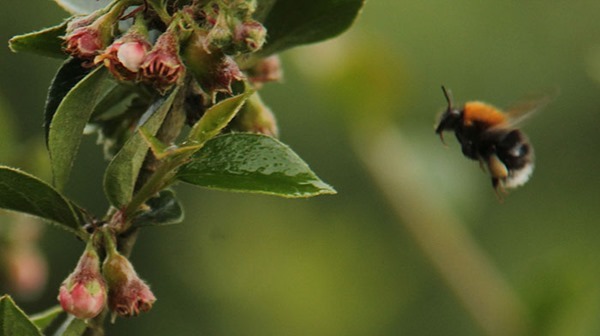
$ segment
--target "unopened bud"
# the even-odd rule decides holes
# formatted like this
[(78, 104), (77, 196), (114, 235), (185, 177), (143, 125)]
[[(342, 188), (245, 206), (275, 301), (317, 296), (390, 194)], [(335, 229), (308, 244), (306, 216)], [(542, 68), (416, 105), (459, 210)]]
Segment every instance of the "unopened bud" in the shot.
[(85, 27), (78, 28), (64, 37), (65, 41), (65, 51), (74, 57), (85, 59), (92, 59), (105, 45), (100, 33), (95, 27), (89, 26)]
[(121, 12), (121, 6), (115, 6), (112, 11), (98, 17), (99, 12), (93, 13), (88, 16), (76, 19), (70, 22), (67, 27), (66, 34), (63, 38), (65, 42), (64, 50), (73, 57), (84, 59), (92, 59), (102, 50), (107, 46), (111, 36), (113, 27), (117, 20)]
[(66, 312), (71, 314), (80, 319), (87, 319), (95, 317), (103, 310), (106, 303), (106, 285), (100, 271), (100, 260), (90, 240), (73, 273), (64, 281), (60, 288), (58, 299), (62, 307)]
[(207, 36), (205, 32), (198, 30), (193, 33), (187, 46), (184, 52), (186, 62), (201, 88), (208, 94), (213, 94), (216, 92), (222, 92), (231, 93), (231, 84), (235, 81), (239, 81), (245, 78), (237, 64), (231, 57), (227, 56), (220, 50), (215, 50), (209, 53), (205, 47)]
[(281, 81), (283, 77), (283, 73), (279, 56), (273, 55), (266, 58), (259, 60), (254, 66), (247, 70), (248, 75), (250, 82), (254, 84), (255, 87), (260, 87), (264, 83), (274, 81)]
[(94, 61), (96, 64), (102, 62), (117, 79), (122, 80), (133, 80), (137, 79), (141, 65), (147, 54), (151, 48), (150, 44), (142, 34), (136, 32), (132, 32), (125, 35), (111, 44), (104, 52), (96, 57)]
[(266, 39), (267, 32), (264, 26), (260, 22), (253, 20), (250, 20), (242, 22), (235, 27), (234, 39), (234, 43), (238, 52), (245, 53), (255, 52), (261, 49)]
[(179, 56), (179, 41), (175, 33), (168, 30), (159, 37), (151, 51), (145, 57), (140, 67), (141, 75), (141, 79), (153, 85), (160, 93), (164, 94), (174, 85), (180, 82), (183, 78), (185, 68)]
[(270, 109), (262, 101), (258, 93), (253, 93), (248, 99), (233, 121), (232, 126), (233, 129), (238, 131), (258, 133), (274, 137), (278, 137), (279, 133), (277, 123), (274, 115)]
[(151, 309), (156, 298), (146, 283), (140, 279), (132, 265), (128, 259), (109, 246), (108, 255), (103, 264), (103, 272), (107, 282), (109, 290), (108, 299), (109, 308), (118, 315), (124, 317), (136, 316), (141, 312), (146, 312)]

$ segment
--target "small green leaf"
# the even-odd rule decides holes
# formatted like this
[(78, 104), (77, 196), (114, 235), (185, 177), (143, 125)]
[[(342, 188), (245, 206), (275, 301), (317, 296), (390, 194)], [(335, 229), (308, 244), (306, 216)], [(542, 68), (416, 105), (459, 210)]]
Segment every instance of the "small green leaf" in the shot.
[(31, 316), (30, 315), (30, 320), (42, 331), (48, 327), (56, 318), (64, 312), (64, 311), (60, 305), (58, 305), (44, 311)]
[(223, 190), (269, 194), (291, 198), (316, 196), (322, 194), (335, 194), (335, 190), (321, 180), (313, 173), (305, 162), (287, 146), (275, 139), (264, 135), (244, 133), (234, 133), (219, 136), (207, 141), (203, 148), (194, 154), (190, 162), (180, 168), (177, 175), (179, 180), (195, 185)]
[(155, 197), (148, 200), (145, 204), (151, 208), (138, 216), (133, 221), (133, 226), (139, 227), (148, 226), (158, 226), (175, 224), (179, 223), (183, 220), (184, 216), (183, 210), (180, 204), (176, 198), (174, 192), (170, 190), (163, 190)]
[(61, 66), (57, 72), (50, 85), (47, 96), (44, 111), (44, 122), (46, 141), (48, 141), (48, 138), (51, 122), (60, 104), (69, 91), (90, 72), (90, 69), (82, 66), (83, 60), (76, 58), (68, 58)]
[(72, 14), (88, 14), (105, 7), (113, 1), (109, 0), (93, 0), (95, 1), (87, 0), (55, 0), (55, 2), (68, 12)]
[(61, 227), (82, 237), (86, 235), (81, 228), (82, 220), (85, 216), (81, 213), (80, 209), (67, 199), (55, 189), (44, 182), (33, 176), (13, 168), (0, 166), (0, 208), (8, 210), (20, 212), (41, 218), (57, 224)]
[(201, 118), (192, 128), (189, 133), (187, 144), (191, 146), (200, 145), (217, 135), (232, 120), (248, 98), (255, 91), (246, 89), (244, 93), (223, 100), (208, 109)]
[[(120, 208), (125, 205), (131, 200), (138, 174), (148, 151), (148, 146), (140, 132), (135, 132), (111, 161), (105, 172), (104, 179), (104, 187), (105, 193), (108, 199), (113, 206)], [(171, 107), (176, 96), (179, 91), (177, 87), (167, 98), (161, 98), (149, 108), (143, 117), (147, 117), (146, 121), (141, 121), (145, 130), (154, 135), (158, 131)]]
[[(168, 146), (157, 138), (151, 135), (148, 131), (141, 127), (139, 131), (143, 137), (146, 142), (149, 146), (157, 160), (166, 160), (164, 159), (172, 160), (171, 163), (176, 161), (182, 164), (195, 152), (203, 146), (203, 144), (181, 145), (183, 146), (172, 145)], [(173, 166), (178, 166), (177, 164)]]
[(67, 94), (59, 105), (52, 119), (50, 126), (48, 140), (48, 145), (52, 166), (54, 180), (54, 184), (57, 188), (62, 189), (68, 180), (73, 163), (83, 135), (83, 131), (97, 102), (104, 92), (115, 84), (111, 77), (104, 67), (99, 67), (76, 84)]
[(45, 56), (64, 59), (66, 55), (63, 51), (62, 46), (63, 40), (61, 37), (65, 35), (67, 23), (67, 20), (61, 24), (38, 31), (15, 36), (9, 40), (9, 47), (14, 52), (27, 52)]
[(259, 7), (258, 17), (265, 17), (263, 23), (268, 33), (267, 44), (258, 52), (259, 56), (264, 57), (299, 45), (312, 43), (335, 37), (350, 27), (361, 10), (365, 0), (332, 0), (310, 1), (286, 0), (277, 0), (274, 4), (269, 0), (264, 8)]
[(169, 155), (169, 147), (153, 135), (153, 133), (148, 130), (144, 127), (140, 127), (138, 131), (144, 140), (152, 151), (155, 157), (159, 160), (163, 159)]
[(23, 311), (17, 306), (10, 296), (6, 295), (0, 297), (0, 335), (37, 336), (41, 336), (42, 334), (40, 330), (31, 322)]

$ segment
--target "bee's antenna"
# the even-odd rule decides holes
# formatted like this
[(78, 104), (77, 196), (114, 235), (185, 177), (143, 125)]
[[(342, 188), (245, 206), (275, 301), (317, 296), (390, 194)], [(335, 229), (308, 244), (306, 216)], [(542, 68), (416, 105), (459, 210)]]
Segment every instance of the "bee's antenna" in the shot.
[(445, 97), (448, 103), (448, 108), (449, 110), (452, 109), (453, 102), (452, 93), (450, 90), (446, 89), (446, 87), (442, 85), (441, 87)]

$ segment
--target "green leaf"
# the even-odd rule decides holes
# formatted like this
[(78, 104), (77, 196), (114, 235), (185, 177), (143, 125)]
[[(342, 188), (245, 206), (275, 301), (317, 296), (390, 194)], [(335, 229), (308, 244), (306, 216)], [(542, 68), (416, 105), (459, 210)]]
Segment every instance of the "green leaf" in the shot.
[(66, 336), (79, 336), (83, 335), (87, 328), (87, 325), (85, 321), (76, 318), (72, 315), (68, 315), (67, 319), (63, 323), (58, 329), (55, 333), (55, 335)]
[(258, 56), (264, 57), (299, 45), (313, 43), (334, 37), (340, 34), (351, 26), (364, 4), (364, 0), (332, 0), (310, 1), (286, 0), (278, 0), (274, 3), (269, 0), (264, 7), (259, 7), (258, 17), (265, 17), (263, 23), (267, 30), (268, 36), (266, 45), (258, 52)]
[(109, 74), (104, 67), (99, 67), (76, 84), (66, 95), (58, 107), (53, 117), (49, 128), (48, 145), (52, 166), (54, 180), (54, 184), (57, 188), (62, 189), (68, 180), (73, 163), (80, 144), (84, 129), (96, 104), (104, 91), (109, 88), (106, 87), (115, 85)]
[(91, 119), (93, 121), (108, 120), (121, 115), (126, 112), (127, 112), (133, 103), (134, 99), (138, 98), (139, 94), (135, 92), (133, 86), (120, 83), (116, 83), (116, 85), (108, 90), (95, 107)]
[(205, 187), (224, 190), (268, 194), (292, 198), (301, 197), (309, 197), (324, 194), (336, 194), (335, 190), (321, 180), (313, 173), (305, 162), (287, 146), (275, 139), (264, 135), (244, 133), (235, 133), (216, 137), (208, 141), (201, 150), (195, 153), (190, 162), (180, 168), (177, 175), (179, 180), (192, 184)]
[(60, 104), (69, 91), (90, 72), (90, 69), (82, 66), (83, 60), (75, 58), (68, 58), (61, 66), (57, 72), (50, 85), (47, 96), (44, 111), (44, 122), (46, 141), (48, 141), (48, 138), (51, 122)]
[(61, 24), (38, 31), (15, 36), (9, 40), (9, 47), (14, 52), (27, 52), (45, 56), (63, 59), (67, 57), (62, 48), (63, 40), (61, 37), (65, 35), (66, 32), (67, 20)]
[(217, 135), (232, 120), (248, 98), (255, 91), (246, 89), (244, 93), (223, 100), (209, 108), (198, 122), (191, 129), (188, 136), (188, 144), (192, 146), (196, 145), (200, 145)]
[(31, 336), (29, 335), (41, 336), (42, 334), (38, 328), (31, 322), (23, 311), (17, 306), (10, 296), (6, 295), (1, 297), (0, 298), (0, 335), (6, 335)]
[(81, 228), (83, 218), (85, 217), (77, 207), (51, 186), (33, 176), (16, 169), (8, 167), (0, 166), (0, 208), (8, 210), (20, 212), (41, 218), (57, 224), (61, 227), (82, 237), (86, 235)]
[(30, 320), (42, 331), (48, 327), (56, 318), (64, 312), (61, 306), (57, 305), (44, 311), (31, 316), (30, 315)]
[(158, 226), (175, 224), (179, 223), (183, 220), (184, 216), (183, 210), (174, 193), (172, 190), (163, 190), (155, 197), (150, 199), (145, 203), (150, 209), (133, 219), (133, 226), (139, 227), (148, 226)]
[(149, 131), (144, 128), (145, 127), (141, 127), (138, 131), (153, 153), (155, 157), (159, 160), (166, 158), (172, 152), (168, 146), (162, 142), (157, 138)]
[[(104, 179), (104, 191), (110, 203), (115, 207), (120, 208), (127, 204), (131, 200), (137, 178), (140, 169), (146, 156), (149, 147), (140, 132), (134, 132), (133, 136), (124, 145), (111, 161), (105, 172)], [(140, 122), (146, 131), (153, 135), (159, 130), (179, 91), (177, 87), (167, 98), (162, 98), (152, 105), (144, 115), (149, 117), (144, 121)]]
[(105, 7), (113, 1), (109, 0), (93, 0), (95, 1), (87, 0), (55, 0), (55, 2), (61, 6), (65, 10), (72, 14), (88, 14)]

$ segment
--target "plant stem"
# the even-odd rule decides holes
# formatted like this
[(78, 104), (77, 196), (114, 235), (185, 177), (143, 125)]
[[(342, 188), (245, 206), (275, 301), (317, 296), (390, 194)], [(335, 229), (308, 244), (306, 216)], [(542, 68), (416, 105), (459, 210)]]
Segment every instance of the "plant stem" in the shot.
[[(157, 161), (154, 157), (150, 150), (137, 177), (135, 195), (123, 214), (126, 221), (123, 233), (116, 237), (118, 250), (124, 256), (129, 257), (137, 240), (139, 233), (139, 229), (130, 227), (131, 223), (130, 219), (146, 201), (168, 185), (170, 180), (168, 175), (173, 173), (172, 163)], [(185, 95), (187, 91), (184, 86), (179, 92), (161, 128), (157, 134), (157, 138), (165, 143), (171, 143), (177, 138), (182, 128), (185, 121), (184, 103)], [(104, 327), (105, 321), (109, 314), (109, 309), (105, 308), (101, 314), (89, 321), (88, 328), (84, 334), (86, 336), (105, 336)]]
[(416, 243), (426, 256), (486, 335), (494, 336), (509, 335), (528, 335), (529, 323), (527, 312), (519, 298), (490, 259), (473, 238), (460, 220), (432, 184), (427, 183), (430, 179), (423, 168), (426, 164), (412, 147), (396, 129), (389, 128), (369, 137), (361, 137), (355, 142), (359, 154), (363, 162), (397, 214), (399, 220), (413, 237)]

